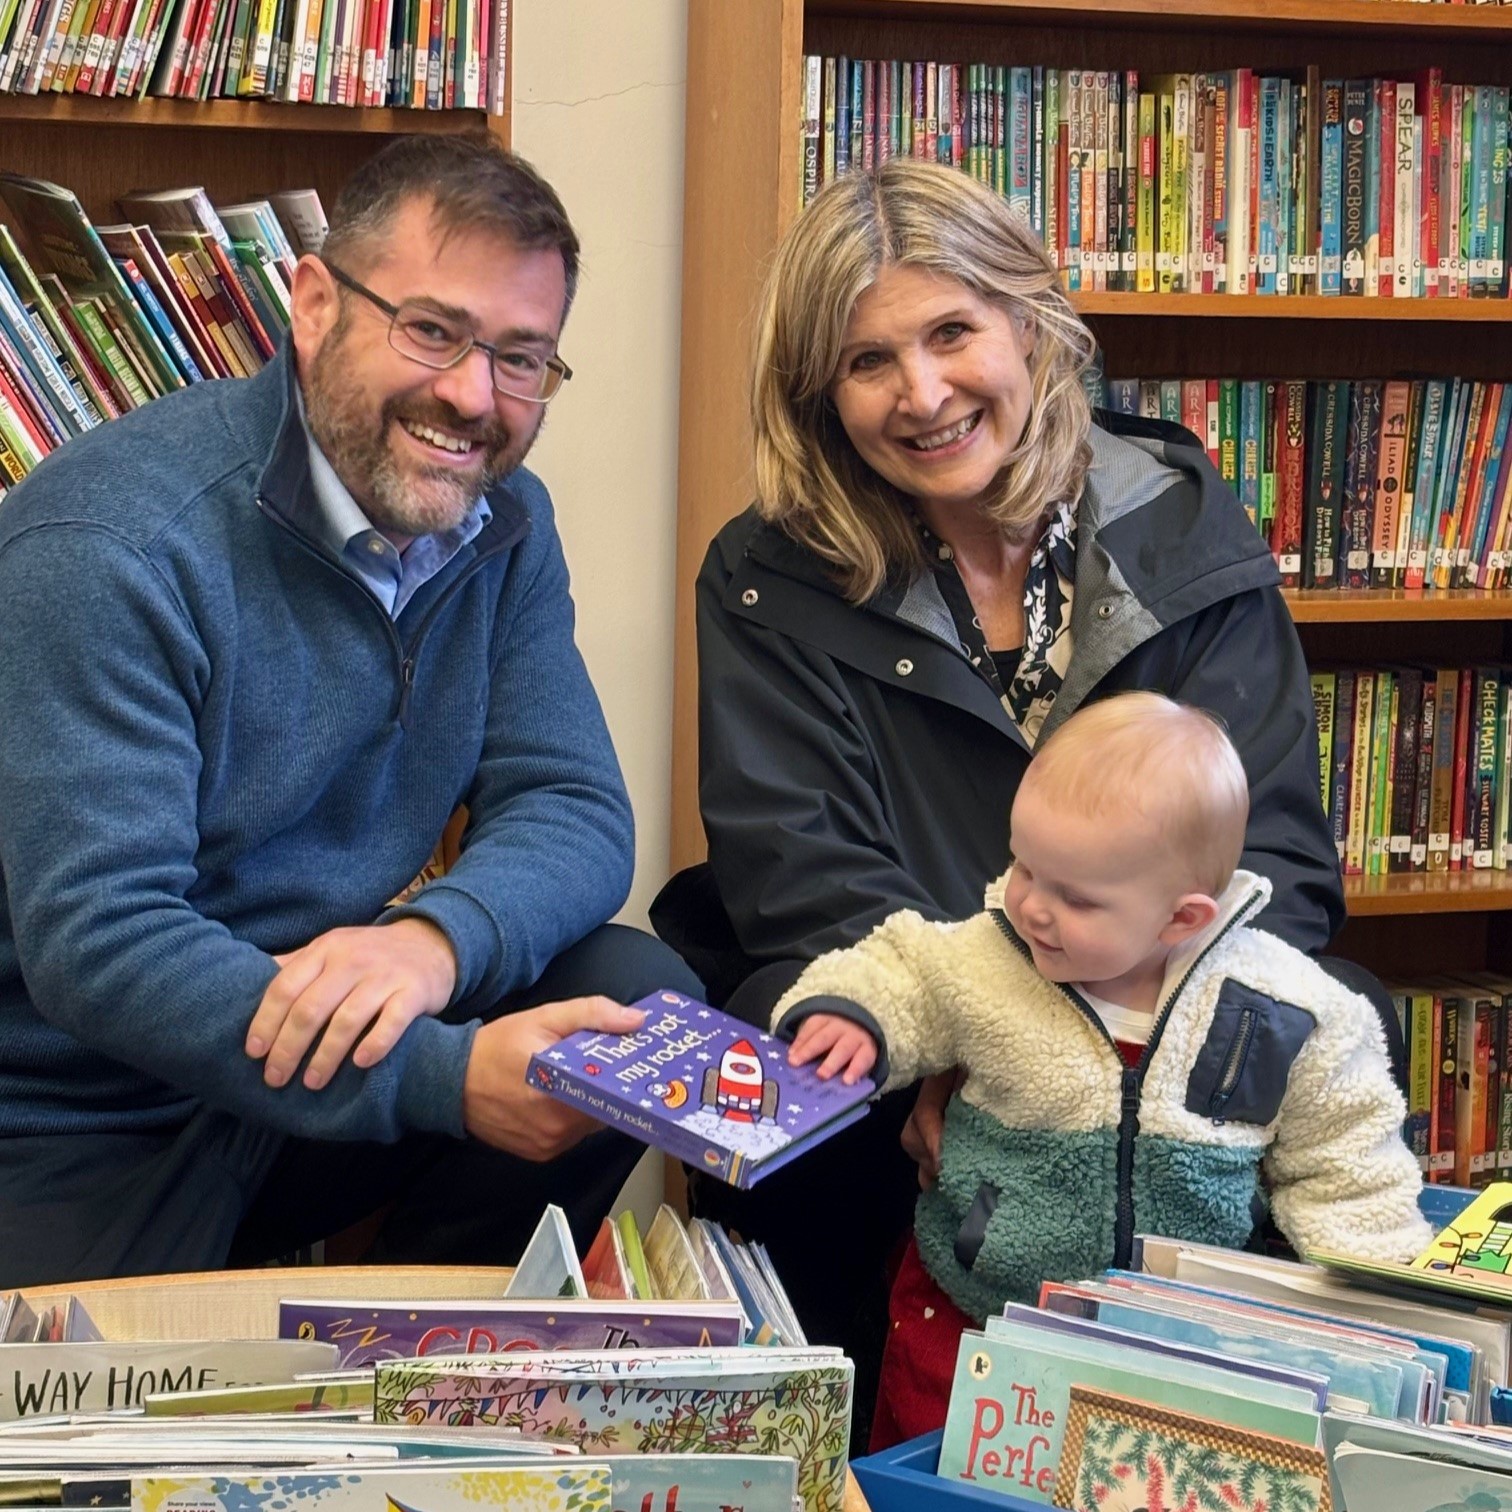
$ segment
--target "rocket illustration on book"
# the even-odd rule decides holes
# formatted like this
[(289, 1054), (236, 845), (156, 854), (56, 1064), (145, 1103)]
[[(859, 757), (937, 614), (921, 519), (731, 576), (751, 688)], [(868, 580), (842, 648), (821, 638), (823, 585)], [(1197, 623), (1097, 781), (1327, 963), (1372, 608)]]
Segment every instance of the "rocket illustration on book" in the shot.
[(701, 1099), (704, 1107), (716, 1109), (721, 1117), (737, 1122), (754, 1123), (773, 1116), (776, 1110), (779, 1088), (775, 1079), (765, 1077), (756, 1051), (748, 1039), (742, 1038), (724, 1052), (717, 1067), (710, 1067), (704, 1074)]
[(790, 1066), (785, 1042), (721, 1011), (672, 991), (652, 994), (635, 1005), (646, 1012), (641, 1029), (624, 1037), (584, 1030), (533, 1056), (528, 1071), (530, 1083), (736, 1186), (745, 1186), (865, 1114), (875, 1084), (866, 1077), (847, 1087), (839, 1078), (820, 1080), (813, 1065)]

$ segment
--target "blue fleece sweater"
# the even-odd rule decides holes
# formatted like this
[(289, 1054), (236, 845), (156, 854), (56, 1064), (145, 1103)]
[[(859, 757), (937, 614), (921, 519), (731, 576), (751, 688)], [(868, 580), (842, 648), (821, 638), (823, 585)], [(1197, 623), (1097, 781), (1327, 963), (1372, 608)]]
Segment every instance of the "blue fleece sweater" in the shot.
[[(198, 384), (68, 443), (11, 494), (0, 519), (0, 1134), (175, 1128), (203, 1103), (277, 1130), (326, 1139), (393, 1139), (412, 1129), (461, 1133), (461, 1085), (476, 1023), (420, 1019), (381, 1065), (364, 1074), (347, 1063), (326, 1090), (269, 1089), (241, 1047), (249, 1021), (277, 967), (271, 958), (335, 927), (409, 914), (433, 920), (453, 942), (460, 968), (451, 1021), (533, 980), (551, 958), (614, 913), (628, 891), (634, 846), (628, 801), (599, 705), (575, 645), (567, 573), (546, 490), (522, 469), (489, 494), (494, 519), (392, 622), (373, 594), (318, 542), (304, 433), (296, 415), (288, 349), (255, 379)], [(419, 873), (458, 802), (471, 810), (459, 864), (394, 911), (384, 906)]]

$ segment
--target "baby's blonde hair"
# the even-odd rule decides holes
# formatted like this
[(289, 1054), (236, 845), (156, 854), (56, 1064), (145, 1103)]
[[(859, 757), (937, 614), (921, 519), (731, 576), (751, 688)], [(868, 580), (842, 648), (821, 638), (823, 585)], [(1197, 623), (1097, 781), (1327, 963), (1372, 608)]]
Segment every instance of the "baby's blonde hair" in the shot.
[(1218, 717), (1155, 692), (1139, 691), (1113, 695), (1079, 709), (1038, 746), (1022, 784), (1082, 815), (1114, 821), (1133, 814), (1153, 826), (1164, 848), (1188, 867), (1195, 889), (1215, 898), (1225, 889), (1241, 857), (1249, 809), (1248, 781), (1236, 749)]

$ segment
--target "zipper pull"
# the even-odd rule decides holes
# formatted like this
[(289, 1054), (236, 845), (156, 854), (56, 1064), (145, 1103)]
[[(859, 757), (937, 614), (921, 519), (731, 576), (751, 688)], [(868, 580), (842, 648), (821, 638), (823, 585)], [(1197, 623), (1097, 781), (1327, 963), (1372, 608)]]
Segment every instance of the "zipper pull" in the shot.
[(1138, 1113), (1141, 1089), (1140, 1074), (1136, 1068), (1126, 1067), (1123, 1072), (1122, 1079), (1121, 1113), (1123, 1117)]
[(406, 657), (401, 664), (401, 685), (398, 712), (398, 721), (401, 727), (406, 726), (411, 695), (414, 679), (414, 658)]

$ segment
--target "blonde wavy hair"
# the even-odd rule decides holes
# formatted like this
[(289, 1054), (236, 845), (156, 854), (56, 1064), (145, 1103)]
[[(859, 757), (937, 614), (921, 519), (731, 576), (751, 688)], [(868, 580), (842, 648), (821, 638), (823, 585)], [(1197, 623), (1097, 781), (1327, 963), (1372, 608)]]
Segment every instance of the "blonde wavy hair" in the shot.
[(956, 281), (1008, 313), (1020, 331), (1035, 338), (1025, 361), (1031, 381), (1031, 408), (1025, 431), (999, 477), (1000, 493), (984, 510), (1006, 533), (1020, 539), (1040, 524), (1054, 504), (1078, 497), (1090, 462), (1090, 408), (1080, 380), (1095, 351), (1093, 338), (1070, 306), (1054, 266), (1026, 222), (1002, 198), (953, 168), (900, 157), (866, 173), (852, 172), (827, 185), (799, 217), (779, 247), (759, 305), (751, 397), (759, 512), (832, 566), (845, 597), (859, 604), (872, 596), (894, 575), (916, 576), (926, 566), (904, 495), (871, 468), (855, 450), (829, 397), (850, 315), (858, 298), (887, 265), (913, 266)]

